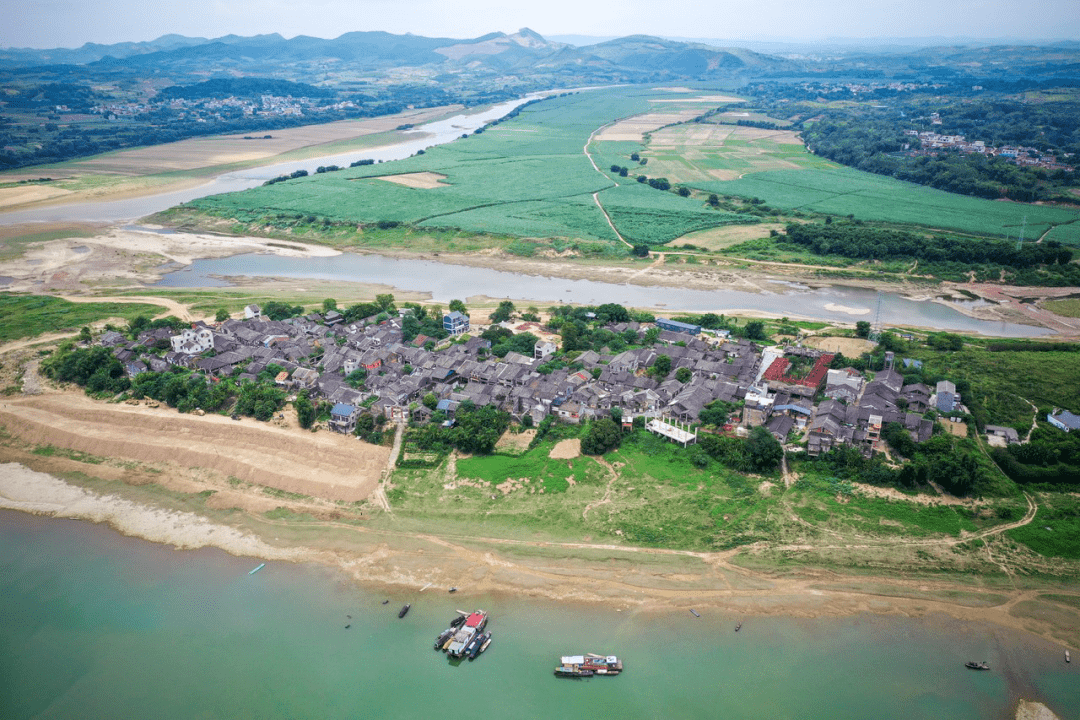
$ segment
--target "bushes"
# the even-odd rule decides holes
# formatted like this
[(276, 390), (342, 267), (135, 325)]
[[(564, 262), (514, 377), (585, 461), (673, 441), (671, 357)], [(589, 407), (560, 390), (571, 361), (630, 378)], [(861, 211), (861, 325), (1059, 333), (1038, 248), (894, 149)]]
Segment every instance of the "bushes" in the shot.
[(581, 449), (584, 454), (593, 455), (602, 455), (609, 451), (618, 447), (621, 441), (621, 429), (611, 418), (603, 418), (592, 423), (581, 442)]

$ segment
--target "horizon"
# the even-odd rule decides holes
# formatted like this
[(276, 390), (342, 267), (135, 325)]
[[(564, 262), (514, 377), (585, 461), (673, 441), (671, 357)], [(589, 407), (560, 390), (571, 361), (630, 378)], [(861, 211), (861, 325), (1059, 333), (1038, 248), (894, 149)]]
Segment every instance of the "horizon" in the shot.
[[(223, 5), (211, 0), (193, 0), (181, 6), (155, 7), (152, 15), (129, 0), (106, 0), (92, 6), (68, 0), (46, 0), (44, 6), (23, 4), (10, 9), (0, 30), (0, 49), (77, 49), (88, 43), (101, 45), (148, 42), (170, 35), (212, 39), (232, 35), (243, 37), (278, 34), (287, 39), (304, 36), (330, 40), (348, 32), (372, 31), (466, 40), (501, 31), (510, 34), (527, 27), (544, 37), (617, 38), (636, 34), (692, 41), (723, 39), (733, 42), (806, 45), (931, 44), (937, 40), (981, 44), (1049, 43), (1080, 40), (1080, 6), (1069, 0), (1037, 0), (1022, 6), (1001, 1), (992, 6), (977, 6), (965, 0), (942, 3), (918, 0), (899, 13), (893, 4), (856, 2), (852, 0), (811, 0), (794, 7), (772, 0), (751, 7), (723, 2), (688, 13), (663, 15), (641, 0), (623, 0), (616, 4), (559, 2), (538, 7), (512, 7), (486, 0), (470, 0), (448, 7), (430, 0), (410, 0), (404, 5), (383, 0), (316, 0), (301, 9), (276, 0), (254, 0), (238, 5)], [(52, 21), (41, 23), (44, 14)]]

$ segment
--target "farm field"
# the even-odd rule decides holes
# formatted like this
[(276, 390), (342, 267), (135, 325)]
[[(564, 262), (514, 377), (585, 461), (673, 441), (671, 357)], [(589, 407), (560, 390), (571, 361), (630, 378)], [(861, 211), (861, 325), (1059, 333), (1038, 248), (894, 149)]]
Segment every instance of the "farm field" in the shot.
[[(201, 199), (188, 205), (209, 213), (234, 217), (244, 223), (276, 215), (313, 215), (337, 222), (372, 224), (382, 221), (407, 223), (424, 228), (451, 228), (521, 237), (557, 237), (614, 243), (618, 241), (592, 196), (597, 192), (620, 232), (636, 242), (663, 243), (692, 230), (724, 225), (745, 219), (704, 208), (700, 201), (640, 186), (632, 179), (612, 178), (602, 156), (597, 156), (598, 173), (583, 150), (596, 129), (621, 117), (641, 116), (650, 110), (650, 99), (670, 93), (643, 88), (619, 88), (555, 97), (523, 109), (517, 118), (406, 160), (300, 178), (240, 193)], [(677, 101), (669, 111), (638, 121), (642, 129), (700, 114), (702, 105), (683, 111)], [(391, 182), (393, 174), (414, 178), (421, 172), (442, 175), (437, 187), (417, 187), (409, 180)]]
[[(616, 245), (618, 240), (592, 195), (596, 194), (618, 232), (631, 244), (661, 245), (693, 233), (755, 223), (757, 218), (706, 207), (701, 198), (660, 191), (636, 181), (639, 174), (705, 193), (758, 199), (779, 212), (851, 215), (859, 220), (919, 226), (984, 236), (1016, 237), (1026, 216), (1026, 234), (1080, 246), (1080, 212), (1071, 209), (986, 200), (953, 194), (843, 167), (809, 153), (793, 131), (689, 121), (701, 114), (741, 100), (708, 90), (620, 87), (563, 95), (524, 107), (516, 118), (405, 160), (295, 179), (243, 192), (200, 199), (185, 206), (200, 212), (236, 219), (251, 226), (303, 218), (362, 225), (395, 222), (424, 228), (478, 232), (524, 238), (561, 238)], [(629, 159), (637, 151), (646, 164)], [(625, 178), (610, 168), (627, 168)], [(418, 182), (415, 178), (436, 178), (438, 182)]]

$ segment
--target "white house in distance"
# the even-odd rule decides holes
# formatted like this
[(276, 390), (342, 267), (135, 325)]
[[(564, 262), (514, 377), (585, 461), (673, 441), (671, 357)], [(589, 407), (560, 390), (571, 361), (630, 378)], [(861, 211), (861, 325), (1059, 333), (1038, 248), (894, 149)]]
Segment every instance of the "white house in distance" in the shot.
[(457, 311), (453, 311), (443, 316), (443, 328), (452, 336), (460, 335), (469, 332), (470, 326), (470, 321), (469, 316)]
[(263, 315), (262, 314), (260, 306), (256, 304), (249, 304), (244, 309), (244, 318), (248, 320), (259, 318)]
[(174, 352), (192, 355), (201, 353), (212, 348), (214, 344), (213, 339), (213, 334), (210, 328), (203, 326), (198, 326), (186, 329), (179, 334), (171, 337), (170, 341)]

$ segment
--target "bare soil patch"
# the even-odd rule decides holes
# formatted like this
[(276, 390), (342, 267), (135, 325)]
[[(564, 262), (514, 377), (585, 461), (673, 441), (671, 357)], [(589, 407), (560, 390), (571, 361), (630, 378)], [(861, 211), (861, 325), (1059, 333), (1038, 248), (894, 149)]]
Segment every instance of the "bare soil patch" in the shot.
[(386, 181), (412, 188), (421, 189), (433, 189), (445, 187), (449, 187), (449, 184), (441, 182), (448, 176), (433, 172), (418, 172), (374, 177), (373, 179)]
[(532, 429), (515, 433), (508, 430), (505, 432), (496, 444), (496, 449), (517, 451), (521, 452), (527, 449), (536, 433), (536, 430)]
[(699, 231), (685, 235), (670, 243), (671, 248), (683, 243), (688, 243), (711, 250), (720, 250), (743, 242), (768, 236), (770, 231), (774, 229), (781, 231), (785, 225), (781, 223), (765, 223), (749, 225), (730, 225)]
[(944, 419), (939, 420), (947, 430), (956, 437), (965, 438), (968, 436), (968, 432), (966, 423), (960, 422), (955, 422)]
[(684, 110), (673, 110), (669, 112), (653, 112), (629, 118), (616, 122), (596, 135), (595, 139), (605, 141), (622, 141), (643, 142), (643, 134), (654, 131), (667, 124), (684, 122), (700, 114), (700, 109), (686, 109)]
[(549, 452), (549, 457), (553, 459), (573, 459), (581, 456), (581, 441), (577, 438), (559, 441)]
[(62, 188), (50, 185), (29, 184), (24, 186), (5, 188), (0, 188), (0, 208), (22, 205), (63, 196), (72, 192)]
[(64, 392), (14, 400), (0, 404), (0, 422), (10, 433), (27, 442), (142, 462), (175, 464), (180, 467), (202, 467), (247, 482), (289, 492), (351, 502), (363, 500), (376, 488), (390, 449), (359, 442), (354, 438), (329, 432), (303, 433), (248, 419), (237, 421), (218, 415), (193, 416), (170, 410), (96, 402), (77, 392)]
[(830, 352), (839, 352), (848, 357), (857, 358), (863, 353), (873, 349), (874, 343), (864, 339), (858, 338), (830, 337), (826, 336), (816, 336), (808, 338), (804, 343), (810, 346)]

